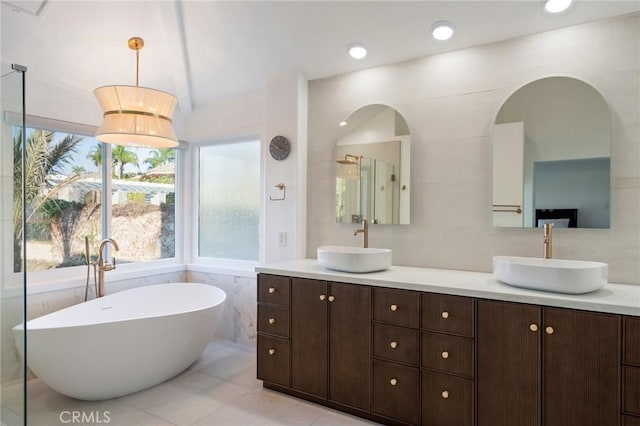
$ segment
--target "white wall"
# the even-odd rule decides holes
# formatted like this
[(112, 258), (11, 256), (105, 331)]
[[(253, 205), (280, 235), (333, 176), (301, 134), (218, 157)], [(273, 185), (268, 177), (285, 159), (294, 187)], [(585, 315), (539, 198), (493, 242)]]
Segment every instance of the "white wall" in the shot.
[[(264, 139), (264, 200), (263, 211), (264, 225), (264, 238), (262, 262), (271, 263), (305, 257), (306, 239), (306, 202), (307, 188), (306, 176), (307, 140), (307, 80), (297, 72), (278, 76), (272, 76), (267, 80), (266, 89)], [(281, 161), (274, 160), (268, 153), (268, 145), (271, 139), (278, 135), (284, 136), (290, 141), (292, 148), (288, 157)], [(279, 183), (286, 185), (286, 199), (282, 201), (272, 201), (270, 197), (275, 199), (283, 197), (283, 192), (274, 188)], [(279, 242), (279, 233), (286, 233), (286, 246), (281, 246)]]
[(490, 271), (493, 254), (541, 256), (543, 236), (536, 230), (502, 230), (491, 227), (491, 180), (490, 127), (501, 104), (515, 89), (535, 79), (552, 75), (570, 75), (586, 80), (600, 91), (611, 108), (613, 123), (612, 176), (612, 220), (610, 230), (558, 230), (554, 235), (554, 254), (558, 257), (604, 261), (610, 264), (609, 276), (611, 282), (640, 283), (640, 127), (639, 85), (640, 47), (639, 19), (637, 14), (385, 66), (310, 82), (309, 91), (309, 187), (315, 191), (308, 203), (308, 224), (307, 256), (314, 257), (318, 246), (326, 244), (359, 245), (352, 235), (353, 226), (334, 224), (333, 203), (334, 144), (338, 138), (338, 122), (358, 107), (372, 103), (384, 103), (398, 109), (410, 126), (412, 145), (412, 224), (408, 226), (373, 226), (370, 230), (370, 246), (393, 248), (393, 264), (482, 271)]

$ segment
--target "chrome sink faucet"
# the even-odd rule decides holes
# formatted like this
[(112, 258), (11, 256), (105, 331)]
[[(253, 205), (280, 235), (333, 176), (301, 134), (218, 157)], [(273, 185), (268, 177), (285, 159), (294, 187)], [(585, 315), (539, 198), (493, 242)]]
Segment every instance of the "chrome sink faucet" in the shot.
[(543, 245), (543, 259), (552, 259), (552, 235), (553, 223), (544, 223), (544, 231), (543, 238), (544, 236)]
[(108, 238), (101, 241), (99, 248), (99, 253), (98, 258), (96, 264), (98, 272), (97, 276), (96, 289), (96, 297), (100, 297), (104, 296), (104, 272), (112, 270), (116, 268), (116, 264), (115, 257), (112, 259), (112, 263), (105, 262), (104, 257), (104, 250), (106, 245), (110, 243), (113, 247), (115, 251), (118, 251), (119, 249), (117, 242), (110, 238)]
[(355, 229), (353, 234), (355, 237), (359, 233), (363, 233), (363, 246), (364, 248), (368, 248), (368, 223), (366, 219), (362, 220), (362, 228)]

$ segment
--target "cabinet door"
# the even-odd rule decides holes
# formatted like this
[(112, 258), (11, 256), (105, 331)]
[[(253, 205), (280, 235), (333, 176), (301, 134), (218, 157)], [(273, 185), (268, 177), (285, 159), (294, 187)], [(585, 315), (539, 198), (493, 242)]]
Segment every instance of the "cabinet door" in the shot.
[(623, 327), (624, 331), (623, 344), (623, 363), (640, 367), (640, 317), (623, 317), (624, 324)]
[(330, 283), (328, 296), (329, 306), (329, 399), (333, 401), (363, 410), (369, 411), (370, 407), (369, 397), (370, 381), (371, 300), (369, 287), (361, 285)]
[(540, 347), (541, 329), (541, 308), (535, 306), (494, 301), (478, 300), (477, 305), (477, 335), (476, 339), (477, 355), (477, 426), (539, 426), (541, 407), (540, 395), (541, 387)]
[(307, 279), (293, 278), (291, 289), (291, 336), (290, 340), (291, 356), (291, 387), (296, 390), (311, 394), (323, 398), (327, 397), (327, 297), (327, 285), (325, 281)]
[(620, 316), (577, 311), (557, 308), (544, 308), (543, 372), (544, 376), (544, 426), (618, 426), (620, 422)]
[(418, 424), (420, 409), (420, 389), (419, 370), (416, 368), (385, 361), (373, 359), (372, 364), (373, 377), (372, 396), (372, 413), (413, 425)]
[(623, 366), (623, 411), (627, 413), (640, 416), (640, 368), (628, 366)]
[(421, 375), (422, 397), (422, 426), (473, 426), (473, 381), (452, 375), (440, 373), (429, 370), (423, 370)]

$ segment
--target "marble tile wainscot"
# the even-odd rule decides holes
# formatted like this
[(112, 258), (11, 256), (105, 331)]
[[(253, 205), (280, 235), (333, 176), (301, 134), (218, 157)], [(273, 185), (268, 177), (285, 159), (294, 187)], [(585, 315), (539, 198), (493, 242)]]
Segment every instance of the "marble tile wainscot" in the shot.
[[(488, 273), (394, 266), (385, 271), (367, 274), (353, 274), (330, 271), (320, 267), (314, 258), (257, 267), (259, 317), (272, 302), (269, 296), (274, 281), (286, 292), (286, 307), (277, 323), (286, 322), (286, 343), (275, 350), (267, 344), (258, 346), (258, 376), (264, 387), (276, 390), (385, 424), (458, 425), (496, 426), (517, 424), (523, 426), (555, 425), (608, 426), (636, 426), (640, 421), (640, 397), (635, 386), (640, 380), (638, 335), (640, 328), (640, 286), (609, 283), (601, 290), (583, 295), (569, 295), (534, 291), (506, 286)], [(267, 317), (258, 319), (258, 333), (268, 342), (274, 335)], [(334, 382), (359, 384), (341, 396)], [(267, 375), (261, 373), (260, 364), (269, 366)], [(502, 374), (492, 374), (498, 366)]]

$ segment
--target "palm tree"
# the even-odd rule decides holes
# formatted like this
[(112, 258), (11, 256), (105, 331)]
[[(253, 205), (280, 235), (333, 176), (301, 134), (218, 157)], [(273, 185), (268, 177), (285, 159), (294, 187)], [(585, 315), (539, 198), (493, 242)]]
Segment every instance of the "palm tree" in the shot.
[[(63, 175), (63, 169), (71, 163), (73, 154), (77, 152), (77, 146), (83, 138), (76, 135), (68, 135), (55, 144), (55, 132), (40, 130), (34, 130), (29, 134), (26, 146), (25, 181), (25, 199), (27, 215), (27, 221), (36, 212), (43, 202), (50, 198), (61, 189), (77, 178), (77, 174), (66, 177), (63, 181), (55, 184), (51, 181), (54, 175)], [(21, 253), (23, 231), (22, 222), (22, 152), (23, 148), (21, 131), (14, 138), (14, 178), (13, 182), (14, 230), (14, 271), (20, 271), (22, 262)]]
[(126, 147), (120, 145), (116, 145), (112, 150), (112, 160), (117, 168), (118, 173), (117, 178), (122, 180), (124, 167), (127, 164), (132, 164), (139, 168), (139, 164), (137, 154), (132, 151), (126, 149)]
[(171, 148), (162, 148), (150, 151), (150, 157), (146, 158), (143, 162), (149, 164), (151, 168), (153, 168), (170, 163), (175, 161), (175, 150)]
[(102, 145), (99, 141), (95, 146), (93, 146), (87, 155), (86, 158), (91, 160), (98, 169), (99, 170), (102, 163)]

